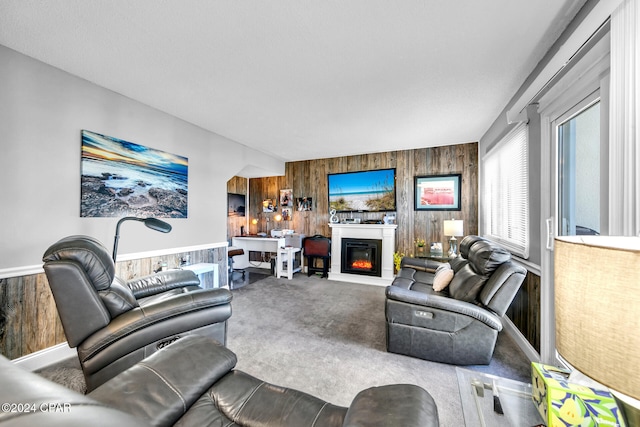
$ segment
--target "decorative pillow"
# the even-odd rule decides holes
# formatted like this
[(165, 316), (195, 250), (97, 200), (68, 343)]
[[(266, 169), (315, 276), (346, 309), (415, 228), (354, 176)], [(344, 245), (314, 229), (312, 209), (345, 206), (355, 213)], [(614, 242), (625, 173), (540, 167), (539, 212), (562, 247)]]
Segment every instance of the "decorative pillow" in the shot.
[(439, 266), (436, 271), (432, 286), (434, 291), (439, 292), (445, 289), (450, 283), (454, 276), (454, 272), (451, 267), (448, 263)]

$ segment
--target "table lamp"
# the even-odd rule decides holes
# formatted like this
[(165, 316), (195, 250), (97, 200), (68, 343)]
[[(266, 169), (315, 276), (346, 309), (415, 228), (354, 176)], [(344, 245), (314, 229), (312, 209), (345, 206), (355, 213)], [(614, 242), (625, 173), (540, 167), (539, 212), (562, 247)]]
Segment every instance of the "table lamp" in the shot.
[(142, 222), (149, 228), (163, 233), (169, 233), (172, 229), (171, 225), (167, 223), (156, 218), (123, 217), (117, 223), (114, 241), (113, 252), (112, 257), (114, 262), (116, 262), (116, 258), (119, 238), (120, 234), (119, 230), (122, 223), (130, 220)]
[(556, 346), (559, 353), (573, 368), (610, 389), (625, 419), (626, 426), (640, 425), (640, 372), (640, 317), (637, 312), (640, 305), (640, 237), (588, 236), (556, 237), (554, 273), (556, 324)]
[(463, 220), (456, 220), (453, 219), (449, 220), (444, 220), (444, 236), (452, 236), (449, 240), (450, 246), (448, 254), (450, 258), (457, 256), (457, 246), (458, 246), (456, 237), (463, 236)]

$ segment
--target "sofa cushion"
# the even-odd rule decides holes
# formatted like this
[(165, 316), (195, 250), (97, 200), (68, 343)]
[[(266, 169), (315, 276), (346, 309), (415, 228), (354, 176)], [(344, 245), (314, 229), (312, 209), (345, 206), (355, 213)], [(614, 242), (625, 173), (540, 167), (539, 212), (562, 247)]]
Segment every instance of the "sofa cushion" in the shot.
[(342, 426), (348, 408), (332, 405), (316, 397), (300, 391), (270, 384), (241, 371), (235, 370), (227, 374), (214, 384), (207, 393), (208, 401), (213, 401), (217, 409), (223, 414), (226, 419), (234, 421), (223, 425), (252, 426), (315, 426), (338, 427)]
[(450, 296), (455, 299), (468, 302), (475, 302), (481, 290), (488, 278), (487, 276), (477, 274), (472, 267), (470, 263), (456, 273), (451, 281), (448, 288)]
[(112, 319), (123, 313), (128, 311), (138, 306), (138, 303), (131, 291), (122, 280), (116, 277), (109, 288), (98, 292), (102, 301), (108, 310)]
[(89, 393), (89, 396), (108, 406), (116, 408), (135, 416), (149, 421), (151, 425), (173, 425), (211, 386), (229, 373), (236, 366), (237, 358), (233, 352), (210, 338), (197, 335), (187, 335), (176, 342), (153, 354)]
[(454, 277), (454, 272), (449, 264), (445, 263), (437, 269), (433, 280), (433, 291), (439, 292), (446, 288)]
[(469, 261), (461, 255), (457, 256), (457, 257), (450, 259), (448, 263), (451, 267), (454, 272), (454, 273), (458, 271), (463, 267), (469, 263)]

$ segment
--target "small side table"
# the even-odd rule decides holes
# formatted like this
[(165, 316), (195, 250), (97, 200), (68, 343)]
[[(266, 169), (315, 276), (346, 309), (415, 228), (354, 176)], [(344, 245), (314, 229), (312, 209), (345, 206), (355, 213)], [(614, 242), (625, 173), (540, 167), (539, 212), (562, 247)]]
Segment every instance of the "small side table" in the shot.
[[(278, 253), (276, 265), (276, 277), (279, 278), (286, 274), (287, 277), (290, 281), (293, 277), (293, 274), (297, 272), (301, 271), (302, 262), (300, 262), (298, 266), (294, 268), (295, 258), (296, 254), (301, 252), (301, 248), (291, 247), (278, 248)], [(286, 262), (286, 268), (284, 267)]]
[[(215, 288), (219, 287), (218, 275), (218, 271), (219, 265), (212, 263), (197, 263), (183, 266), (179, 267), (184, 270), (190, 270), (194, 272), (198, 277), (201, 282), (201, 286), (204, 288), (208, 288), (212, 287)], [(213, 271), (212, 280), (207, 280), (205, 274)]]
[[(456, 367), (460, 395), (466, 427), (516, 427), (545, 425), (533, 402), (531, 395), (532, 388), (530, 384), (479, 372)], [(500, 403), (503, 410), (503, 415), (495, 412), (493, 388), (494, 384), (498, 391)]]

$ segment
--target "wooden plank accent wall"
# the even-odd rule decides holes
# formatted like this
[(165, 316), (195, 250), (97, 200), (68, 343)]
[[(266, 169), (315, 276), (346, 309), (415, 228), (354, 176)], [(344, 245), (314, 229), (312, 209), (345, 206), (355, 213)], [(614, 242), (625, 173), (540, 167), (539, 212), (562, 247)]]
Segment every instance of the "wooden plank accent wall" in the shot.
[(53, 298), (44, 273), (10, 278), (0, 280), (0, 353), (11, 360), (33, 352), (62, 343), (66, 340)]
[[(241, 226), (245, 226), (245, 233), (249, 233), (247, 217), (227, 217), (227, 240), (229, 241), (234, 236), (239, 236), (241, 233)], [(233, 193), (247, 195), (248, 183), (248, 179), (246, 178), (236, 176), (227, 182), (227, 193)]]
[(541, 321), (540, 314), (541, 280), (539, 275), (528, 272), (524, 282), (506, 314), (537, 352), (540, 353), (540, 335)]
[[(0, 279), (0, 353), (9, 359), (13, 359), (65, 342), (66, 339), (53, 297), (45, 273)], [(218, 264), (218, 282), (221, 287), (227, 285), (226, 264), (227, 266), (226, 248), (222, 247), (167, 255), (119, 262), (116, 265), (116, 275), (126, 280), (151, 274), (164, 261), (170, 268), (178, 266), (182, 258), (188, 254), (192, 264), (203, 262)], [(203, 275), (203, 286), (211, 287), (214, 281), (212, 273)]]
[[(478, 149), (477, 142), (457, 145), (359, 155), (337, 158), (330, 158), (286, 163), (285, 176), (249, 179), (249, 216), (259, 220), (258, 226), (251, 226), (249, 231), (253, 234), (259, 231), (269, 232), (272, 228), (289, 228), (306, 235), (322, 234), (330, 237), (327, 177), (327, 173), (335, 173), (390, 168), (396, 168), (397, 230), (397, 251), (408, 255), (414, 253), (414, 240), (418, 238), (431, 242), (442, 242), (444, 249), (448, 249), (448, 237), (443, 235), (443, 220), (452, 218), (464, 220), (464, 234), (476, 234), (478, 230)], [(462, 173), (462, 211), (414, 211), (414, 176), (449, 174)], [(262, 213), (262, 200), (267, 199), (279, 200), (280, 189), (292, 189), (294, 198), (309, 197), (313, 198), (313, 211), (298, 212), (294, 209), (292, 220), (274, 225), (273, 214)], [(364, 219), (382, 219), (383, 213), (356, 213), (352, 216)], [(350, 214), (338, 214), (347, 218)]]

